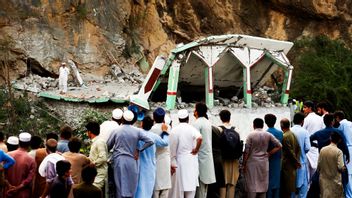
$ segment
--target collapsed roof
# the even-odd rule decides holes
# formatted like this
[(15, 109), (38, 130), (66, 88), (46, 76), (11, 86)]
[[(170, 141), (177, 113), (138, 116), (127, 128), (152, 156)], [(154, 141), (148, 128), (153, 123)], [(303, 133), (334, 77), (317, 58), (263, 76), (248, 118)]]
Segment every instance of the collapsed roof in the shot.
[(282, 41), (245, 35), (232, 34), (228, 35), (212, 36), (194, 41), (185, 45), (181, 44), (171, 51), (170, 55), (167, 59), (161, 56), (157, 57), (144, 82), (137, 95), (132, 95), (129, 101), (145, 109), (149, 109), (148, 99), (153, 90), (157, 89), (160, 82), (160, 76), (164, 76), (168, 70), (168, 84), (166, 105), (168, 109), (175, 109), (178, 82), (182, 82), (191, 85), (205, 85), (205, 93), (206, 103), (209, 108), (214, 107), (214, 86), (221, 87), (232, 86), (243, 87), (243, 93), (246, 106), (250, 108), (252, 103), (251, 98), (252, 91), (254, 87), (263, 85), (274, 71), (279, 67), (283, 68), (285, 75), (284, 83), (282, 88), (281, 103), (287, 104), (293, 68), (286, 56), (286, 55), (293, 45), (293, 42)]

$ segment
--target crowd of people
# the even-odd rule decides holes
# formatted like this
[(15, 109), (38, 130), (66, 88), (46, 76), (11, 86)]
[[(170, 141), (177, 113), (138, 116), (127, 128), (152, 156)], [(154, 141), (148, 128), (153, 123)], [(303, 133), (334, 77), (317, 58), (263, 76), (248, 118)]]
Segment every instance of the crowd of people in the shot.
[[(173, 123), (163, 108), (159, 107), (153, 111), (152, 115), (146, 115), (141, 122), (137, 122), (137, 114), (132, 110), (113, 109), (111, 120), (102, 123), (90, 122), (86, 124), (86, 133), (91, 142), (89, 156), (79, 153), (82, 145), (80, 138), (75, 137), (71, 127), (63, 126), (58, 133), (47, 133), (43, 147), (43, 138), (23, 132), (16, 136), (8, 136), (5, 142), (4, 134), (0, 133), (0, 197), (29, 198), (47, 197), (54, 198), (74, 197), (79, 198), (93, 197), (118, 198), (132, 197), (141, 198), (217, 198), (235, 198), (236, 185), (241, 174), (244, 178), (245, 192), (242, 197), (303, 197), (352, 197), (352, 166), (349, 154), (352, 148), (352, 122), (348, 121), (342, 111), (330, 113), (327, 103), (318, 103), (316, 112), (314, 102), (305, 101), (301, 112), (295, 113), (292, 122), (285, 118), (280, 121), (280, 129), (274, 128), (277, 120), (276, 115), (270, 114), (253, 120), (253, 131), (248, 133), (243, 150), (243, 143), (231, 120), (231, 112), (225, 109), (218, 113), (222, 124), (216, 127), (208, 120), (207, 107), (204, 103), (197, 103), (193, 112), (194, 122), (190, 123), (190, 113), (185, 108), (178, 111), (178, 124)], [(264, 124), (268, 126), (264, 131)]]

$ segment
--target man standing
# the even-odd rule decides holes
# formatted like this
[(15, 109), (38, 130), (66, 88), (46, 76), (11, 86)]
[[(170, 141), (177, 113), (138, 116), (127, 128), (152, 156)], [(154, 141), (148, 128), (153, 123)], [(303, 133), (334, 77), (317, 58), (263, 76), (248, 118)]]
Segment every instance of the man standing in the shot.
[(104, 186), (106, 181), (108, 168), (107, 161), (107, 146), (103, 139), (102, 140), (99, 136), (100, 132), (100, 125), (96, 122), (89, 122), (86, 126), (88, 138), (91, 139), (92, 143), (89, 155), (89, 157), (93, 164), (96, 166), (98, 174), (95, 178), (93, 185), (97, 186), (99, 188), (104, 192)]
[(337, 144), (341, 141), (341, 137), (338, 133), (334, 132), (331, 135), (331, 144), (323, 148), (320, 153), (318, 164), (318, 170), (320, 174), (319, 180), (320, 186), (321, 198), (340, 198), (344, 197), (343, 193), (343, 189), (341, 181), (341, 172), (345, 171), (343, 159), (343, 154), (341, 150), (337, 148)]
[[(343, 134), (346, 141), (347, 147), (348, 145), (348, 150), (351, 155), (352, 151), (352, 122), (348, 121), (345, 117), (345, 115), (343, 111), (336, 111), (334, 114), (335, 121), (340, 124), (338, 128)], [(347, 198), (351, 198), (352, 196), (352, 164), (351, 162), (346, 165), (347, 166), (348, 178), (348, 182), (345, 191), (345, 195)]]
[(331, 112), (331, 104), (328, 102), (321, 102), (317, 104), (317, 113), (323, 117)]
[[(137, 188), (138, 178), (138, 162), (137, 162), (139, 153), (148, 147), (153, 145), (153, 140), (145, 135), (145, 134), (142, 130), (132, 126), (134, 119), (134, 115), (131, 110), (126, 110), (123, 114), (123, 123), (110, 137), (107, 143), (109, 150), (113, 149), (113, 155), (112, 155), (114, 171), (114, 176), (116, 188), (116, 198), (132, 197), (134, 196)], [(138, 143), (141, 139), (144, 143), (143, 147), (138, 148)]]
[(65, 94), (67, 91), (67, 85), (68, 77), (69, 73), (70, 73), (68, 68), (66, 67), (66, 63), (64, 62), (62, 62), (59, 70), (59, 86), (60, 94)]
[[(46, 147), (49, 153), (44, 159), (41, 163), (38, 170), (39, 174), (46, 179), (46, 183), (44, 191), (42, 195), (41, 194), (41, 198), (45, 198), (46, 196), (50, 194), (52, 184), (56, 177), (56, 163), (61, 160), (65, 160), (65, 158), (58, 153), (56, 153), (57, 145), (57, 141), (54, 139), (48, 139), (46, 143)], [(68, 185), (70, 185), (74, 184), (71, 177), (66, 181), (70, 184)]]
[(178, 111), (178, 116), (180, 124), (175, 127), (171, 130), (170, 140), (170, 144), (172, 169), (173, 173), (175, 171), (177, 183), (179, 184), (176, 194), (176, 198), (194, 198), (197, 185), (198, 185), (198, 179), (199, 173), (198, 168), (198, 152), (201, 146), (202, 142), (202, 136), (199, 131), (189, 124), (189, 115), (187, 110), (183, 109)]
[(296, 173), (297, 169), (301, 167), (300, 160), (300, 147), (298, 142), (295, 136), (290, 130), (290, 123), (288, 119), (282, 119), (280, 123), (282, 131), (284, 132), (283, 136), (282, 145), (282, 167), (284, 167), (285, 168), (281, 170), (281, 197), (284, 198), (290, 198), (292, 193), (296, 192)]
[[(250, 133), (247, 138), (246, 143), (243, 161), (244, 174), (245, 174), (247, 190), (247, 198), (266, 197), (266, 193), (268, 189), (269, 177), (269, 157), (281, 149), (281, 144), (272, 134), (268, 133), (263, 130), (264, 122), (261, 118), (255, 118), (253, 124), (254, 132)], [(273, 143), (273, 148), (269, 152), (268, 149), (270, 143)]]
[(66, 160), (70, 162), (71, 166), (71, 173), (74, 184), (79, 184), (81, 181), (81, 172), (84, 167), (90, 164), (90, 159), (84, 155), (80, 153), (81, 143), (81, 142), (77, 137), (73, 138), (69, 141), (68, 146), (70, 151), (68, 152), (63, 153), (62, 155)]
[(58, 152), (62, 153), (67, 152), (69, 151), (68, 144), (69, 141), (72, 136), (72, 133), (73, 131), (71, 127), (67, 125), (65, 125), (60, 128), (60, 140), (58, 141), (57, 150)]
[(14, 165), (8, 169), (7, 174), (7, 178), (9, 185), (9, 189), (7, 192), (7, 197), (22, 198), (29, 198), (31, 195), (31, 183), (35, 174), (36, 166), (34, 159), (27, 154), (28, 148), (29, 150), (31, 136), (29, 133), (25, 132), (19, 135), (19, 148), (16, 150), (8, 153), (15, 161)]
[[(158, 147), (156, 150), (156, 179), (154, 189), (153, 198), (167, 198), (169, 189), (171, 188), (170, 156), (169, 146), (164, 146), (166, 147)], [(151, 128), (151, 132), (155, 133), (155, 134), (160, 136), (162, 133), (162, 127), (161, 127), (164, 121), (165, 113), (164, 109), (160, 107), (153, 112), (153, 116), (155, 123), (153, 127)]]
[[(279, 198), (280, 196), (279, 190), (280, 188), (280, 181), (281, 175), (280, 177), (281, 169), (281, 151), (279, 151), (269, 157), (269, 185), (267, 195), (268, 198)], [(275, 124), (277, 119), (275, 115), (271, 114), (266, 114), (264, 117), (265, 122), (268, 127), (267, 131), (273, 135), (280, 143), (282, 143), (283, 135), (282, 131), (279, 130), (275, 128), (274, 127)], [(269, 150), (273, 148), (273, 145), (269, 144)]]
[[(156, 181), (156, 172), (157, 172), (155, 163), (156, 159), (156, 149), (159, 147), (164, 147), (168, 146), (169, 142), (168, 133), (166, 132), (168, 128), (166, 124), (161, 125), (162, 129), (161, 130), (162, 132), (160, 136), (150, 131), (155, 121), (149, 116), (145, 116), (142, 122), (142, 127), (146, 135), (154, 141), (154, 145), (149, 147), (142, 152), (140, 152), (139, 159), (139, 176), (137, 190), (135, 194), (135, 198), (143, 198), (147, 197), (150, 198), (153, 196), (154, 188)], [(143, 140), (138, 143), (141, 148), (144, 144)]]
[[(314, 103), (311, 101), (305, 101), (303, 107), (303, 111), (305, 116), (303, 126), (303, 128), (307, 130), (309, 134), (310, 135), (311, 135), (317, 131), (323, 129), (325, 126), (322, 117), (318, 115), (314, 112), (315, 108), (314, 107)], [(308, 169), (309, 179), (312, 177), (316, 170), (317, 166), (318, 159), (319, 153), (318, 149), (314, 147), (311, 147), (309, 152), (307, 153), (308, 165)]]
[(304, 118), (304, 114), (300, 113), (295, 113), (293, 121), (294, 125), (291, 129), (291, 130), (294, 134), (295, 135), (300, 146), (301, 153), (300, 156), (300, 161), (301, 167), (297, 170), (296, 181), (296, 187), (298, 190), (298, 197), (301, 198), (305, 198), (307, 197), (308, 189), (309, 178), (308, 171), (308, 164), (306, 153), (308, 153), (310, 149), (311, 146), (309, 138), (309, 134), (307, 130), (302, 127), (303, 126)]
[(197, 188), (196, 197), (199, 198), (206, 198), (207, 196), (208, 185), (216, 182), (212, 151), (212, 129), (211, 124), (207, 118), (207, 106), (203, 103), (197, 103), (195, 107), (194, 114), (196, 120), (194, 124), (193, 124), (196, 129), (201, 133), (203, 140), (198, 154), (199, 168), (199, 188)]
[[(235, 188), (238, 180), (239, 174), (239, 161), (237, 158), (233, 158), (225, 155), (225, 153), (222, 153), (222, 163), (224, 175), (224, 178), (225, 188), (220, 187), (220, 197), (224, 197), (222, 198), (229, 197), (235, 197)], [(222, 110), (219, 114), (222, 125), (218, 128), (220, 132), (221, 135), (224, 135), (224, 131), (227, 130), (233, 130), (230, 132), (233, 132), (236, 138), (233, 139), (238, 140), (237, 143), (240, 144), (240, 137), (239, 133), (236, 132), (230, 122), (231, 118), (231, 114), (230, 111), (226, 110)], [(241, 155), (243, 147), (241, 147)], [(220, 143), (221, 145), (221, 140)], [(238, 146), (240, 145), (235, 145)]]
[(113, 130), (114, 130), (121, 124), (122, 120), (122, 116), (123, 112), (121, 109), (117, 108), (112, 111), (112, 120), (108, 120), (103, 122), (100, 126), (100, 133), (99, 135), (106, 143), (109, 138)]

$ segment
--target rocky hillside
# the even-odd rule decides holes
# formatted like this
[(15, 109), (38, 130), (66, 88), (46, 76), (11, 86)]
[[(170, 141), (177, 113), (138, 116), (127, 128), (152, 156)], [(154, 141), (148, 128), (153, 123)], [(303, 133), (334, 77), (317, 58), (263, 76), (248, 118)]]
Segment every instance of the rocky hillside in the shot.
[[(17, 78), (25, 75), (29, 71), (45, 76), (57, 77), (58, 69), (60, 61), (73, 60), (86, 78), (91, 77), (103, 77), (108, 75), (111, 65), (116, 64), (129, 71), (138, 66), (145, 73), (148, 69), (146, 62), (151, 63), (158, 54), (168, 54), (170, 49), (174, 48), (176, 44), (181, 42), (186, 43), (198, 38), (211, 35), (228, 34), (245, 34), (292, 41), (303, 36), (310, 36), (323, 34), (335, 39), (341, 39), (352, 47), (352, 0), (236, 0), (103, 0), (0, 0), (0, 41), (2, 45), (1, 49), (10, 52), (8, 59), (11, 60), (11, 78)], [(9, 47), (3, 47), (6, 42)], [(6, 59), (3, 55), (0, 59)]]

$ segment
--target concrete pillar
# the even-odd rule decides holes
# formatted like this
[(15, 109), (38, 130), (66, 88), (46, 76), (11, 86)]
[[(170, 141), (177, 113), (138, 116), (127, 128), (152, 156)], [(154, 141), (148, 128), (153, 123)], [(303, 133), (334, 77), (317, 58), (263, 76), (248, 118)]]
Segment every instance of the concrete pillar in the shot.
[(205, 70), (205, 78), (206, 100), (206, 104), (208, 108), (212, 108), (214, 106), (214, 102), (213, 85), (213, 67), (206, 67)]
[(179, 78), (180, 64), (175, 61), (172, 64), (172, 65), (169, 70), (168, 87), (167, 92), (166, 107), (169, 111), (170, 110), (175, 108), (176, 101), (176, 97), (178, 82)]

